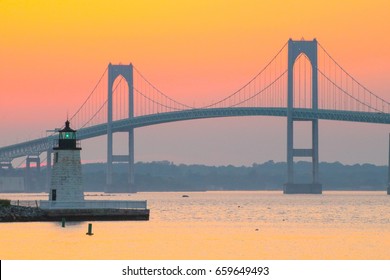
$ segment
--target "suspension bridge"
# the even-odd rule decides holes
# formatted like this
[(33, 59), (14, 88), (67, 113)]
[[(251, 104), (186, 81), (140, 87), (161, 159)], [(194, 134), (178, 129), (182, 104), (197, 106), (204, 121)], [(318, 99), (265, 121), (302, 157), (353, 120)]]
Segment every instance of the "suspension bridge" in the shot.
[[(307, 41), (303, 40), (297, 41), (290, 39), (262, 69), (244, 85), (221, 100), (201, 107), (195, 107), (175, 100), (152, 84), (134, 65), (115, 65), (109, 64), (91, 92), (80, 107), (69, 119), (73, 127), (78, 130), (78, 138), (82, 140), (107, 134), (107, 163), (106, 178), (107, 190), (112, 190), (113, 174), (113, 162), (128, 162), (128, 192), (136, 191), (136, 182), (134, 182), (134, 130), (140, 127), (187, 120), (239, 116), (275, 116), (287, 118), (287, 181), (284, 187), (284, 193), (322, 193), (322, 188), (319, 177), (318, 120), (328, 120), (386, 124), (390, 124), (390, 103), (372, 92), (360, 83), (339, 64), (317, 40)], [(53, 135), (0, 148), (0, 168), (11, 168), (13, 159), (24, 157), (27, 173), (34, 162), (39, 169), (41, 162), (40, 155), (46, 152), (47, 180), (49, 181), (52, 162), (52, 150), (54, 141), (57, 136)], [(294, 148), (294, 122), (311, 122), (311, 146), (304, 149)], [(294, 175), (294, 158), (305, 157), (312, 160), (311, 182), (300, 183)], [(118, 155), (113, 153), (113, 133), (126, 132), (128, 136), (128, 154)]]

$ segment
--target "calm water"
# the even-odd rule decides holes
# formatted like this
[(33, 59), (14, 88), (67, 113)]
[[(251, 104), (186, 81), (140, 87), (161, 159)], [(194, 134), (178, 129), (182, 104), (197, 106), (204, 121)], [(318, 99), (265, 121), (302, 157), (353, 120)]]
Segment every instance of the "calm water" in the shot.
[[(383, 192), (326, 192), (322, 195), (284, 195), (280, 192), (257, 191), (253, 192), (242, 192), (156, 193), (139, 193), (134, 195), (120, 194), (107, 196), (102, 194), (90, 193), (86, 199), (146, 199), (151, 210), (150, 221), (104, 222), (93, 222), (93, 236), (85, 236), (88, 222), (76, 223), (67, 223), (64, 229), (60, 223), (49, 222), (21, 223), (0, 223), (0, 259), (390, 259), (390, 197)], [(46, 195), (16, 194), (2, 194), (1, 197), (24, 200), (47, 199)], [(181, 197), (187, 193), (188, 198)]]

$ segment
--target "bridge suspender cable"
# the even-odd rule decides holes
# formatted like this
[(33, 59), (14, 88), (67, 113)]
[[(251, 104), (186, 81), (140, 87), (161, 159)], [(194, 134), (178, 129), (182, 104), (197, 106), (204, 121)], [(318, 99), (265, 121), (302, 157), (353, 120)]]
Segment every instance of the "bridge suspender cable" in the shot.
[[(364, 90), (364, 95), (363, 100), (365, 101), (366, 100), (366, 96), (365, 95), (367, 91), (369, 94), (369, 100), (370, 106), (367, 106), (374, 110), (374, 108), (372, 105), (372, 98), (375, 98), (375, 111), (380, 112), (384, 112), (385, 110), (385, 106), (387, 106), (389, 113), (390, 103), (385, 100), (372, 92), (359, 82), (342, 67), (327, 51), (319, 42), (318, 44), (320, 47), (324, 52), (333, 62), (340, 70), (340, 78), (341, 88), (343, 88), (343, 84), (342, 73), (343, 72), (355, 83)], [(382, 104), (382, 110), (378, 109), (378, 100), (383, 103)], [(331, 82), (336, 85), (337, 83), (334, 81)], [(324, 74), (323, 71), (322, 74)]]
[(69, 120), (71, 121), (77, 115), (94, 93), (100, 83), (108, 70), (108, 67), (106, 67), (103, 73), (98, 81), (94, 87), (91, 92), (83, 103), (79, 108), (72, 116)]

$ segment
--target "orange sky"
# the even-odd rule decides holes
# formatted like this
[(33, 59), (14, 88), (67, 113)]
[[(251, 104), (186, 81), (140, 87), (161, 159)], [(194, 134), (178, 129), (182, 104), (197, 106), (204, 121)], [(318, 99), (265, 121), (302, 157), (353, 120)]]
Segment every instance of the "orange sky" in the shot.
[[(87, 96), (109, 62), (116, 63), (133, 63), (144, 75), (161, 89), (177, 100), (190, 104), (202, 104), (225, 96), (247, 81), (265, 65), (289, 38), (317, 39), (345, 69), (371, 90), (390, 101), (390, 1), (248, 1), (97, 1), (0, 1), (0, 112), (1, 146), (44, 135), (44, 131), (61, 125), (67, 113), (72, 114)], [(244, 124), (243, 119), (188, 122), (141, 129), (137, 135), (137, 151), (136, 160), (155, 160), (166, 159), (178, 162), (191, 162), (227, 164), (249, 164), (270, 159), (285, 160), (285, 119), (261, 118), (258, 122), (262, 129), (254, 128), (252, 119)], [(322, 160), (330, 161), (383, 163), (387, 160), (382, 150), (387, 148), (387, 132), (385, 126), (329, 123), (325, 122), (320, 130), (320, 148), (325, 150)], [(244, 144), (252, 147), (259, 141), (264, 141), (264, 145), (276, 138), (281, 139), (273, 154), (242, 149), (233, 152), (230, 147)], [(161, 136), (161, 146), (175, 141), (199, 143), (183, 145), (182, 149), (194, 152), (178, 152), (169, 147), (159, 150), (155, 148), (159, 144), (149, 139), (157, 133)], [(349, 134), (341, 135), (339, 151), (333, 151), (332, 135), (345, 131), (346, 126)], [(367, 150), (370, 145), (381, 148), (358, 155), (361, 149)], [(210, 134), (210, 138), (203, 141), (197, 138), (200, 133)], [(223, 147), (224, 137), (232, 138), (232, 142)], [(208, 160), (210, 153), (221, 160)], [(184, 129), (189, 138), (179, 138)], [(232, 129), (237, 129), (234, 138), (229, 134)], [(93, 156), (90, 149), (88, 159), (102, 158)], [(204, 149), (205, 153), (196, 153), (196, 149)], [(153, 153), (148, 145), (154, 146)], [(366, 132), (361, 135), (362, 127)]]

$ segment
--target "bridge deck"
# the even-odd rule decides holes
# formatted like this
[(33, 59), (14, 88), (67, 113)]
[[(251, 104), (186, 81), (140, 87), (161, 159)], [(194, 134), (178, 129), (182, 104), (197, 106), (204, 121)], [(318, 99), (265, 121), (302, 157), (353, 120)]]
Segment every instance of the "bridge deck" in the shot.
[[(287, 108), (236, 107), (230, 108), (221, 108), (199, 109), (187, 110), (149, 115), (114, 121), (112, 125), (113, 132), (125, 131), (132, 127), (135, 128), (165, 123), (172, 122), (198, 119), (245, 116), (270, 116), (287, 117)], [(307, 120), (316, 119), (369, 123), (386, 124), (390, 124), (390, 114), (380, 113), (347, 111), (327, 110), (321, 110), (315, 111), (311, 109), (293, 109), (293, 118)], [(51, 136), (40, 138), (0, 148), (0, 161), (11, 161), (12, 159), (28, 155), (37, 155), (52, 148), (56, 136)], [(78, 138), (82, 140), (105, 135), (107, 132), (107, 123), (102, 124), (89, 127), (78, 130)]]

